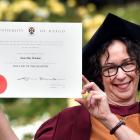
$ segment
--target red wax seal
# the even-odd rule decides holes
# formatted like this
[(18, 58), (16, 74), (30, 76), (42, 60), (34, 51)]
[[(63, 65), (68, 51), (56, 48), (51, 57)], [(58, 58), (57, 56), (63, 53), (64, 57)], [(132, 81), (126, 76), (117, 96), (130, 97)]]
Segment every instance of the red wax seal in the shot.
[(1, 75), (0, 76), (0, 94), (4, 92), (6, 90), (7, 86), (7, 81), (5, 77)]

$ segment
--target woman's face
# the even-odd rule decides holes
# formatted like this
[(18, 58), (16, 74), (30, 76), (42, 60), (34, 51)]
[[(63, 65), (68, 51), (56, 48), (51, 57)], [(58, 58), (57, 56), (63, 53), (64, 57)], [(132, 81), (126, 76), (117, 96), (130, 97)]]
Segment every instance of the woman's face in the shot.
[[(104, 87), (104, 89), (108, 97), (109, 103), (113, 104), (124, 105), (128, 105), (132, 104), (136, 102), (136, 95), (138, 86), (139, 78), (139, 73), (137, 69), (134, 70), (130, 72), (126, 72), (122, 70), (119, 66), (117, 74), (109, 77), (102, 76), (103, 83)], [(109, 66), (109, 67), (113, 65), (114, 66), (123, 64), (123, 62), (125, 66), (127, 63), (127, 61), (130, 57), (127, 52), (125, 44), (120, 41), (116, 40), (114, 40), (110, 45), (108, 48), (109, 58), (107, 58), (107, 52), (103, 55), (102, 56), (100, 62), (101, 60), (101, 66)], [(112, 70), (111, 71), (112, 73)]]

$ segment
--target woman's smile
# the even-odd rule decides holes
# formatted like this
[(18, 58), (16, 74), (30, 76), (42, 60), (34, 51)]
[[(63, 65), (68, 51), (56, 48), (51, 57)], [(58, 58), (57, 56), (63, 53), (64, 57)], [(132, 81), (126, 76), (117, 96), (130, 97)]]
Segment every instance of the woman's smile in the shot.
[(112, 84), (116, 87), (118, 87), (116, 88), (120, 91), (124, 91), (128, 90), (128, 89), (130, 86), (131, 81), (129, 81), (127, 82), (120, 83), (116, 84)]

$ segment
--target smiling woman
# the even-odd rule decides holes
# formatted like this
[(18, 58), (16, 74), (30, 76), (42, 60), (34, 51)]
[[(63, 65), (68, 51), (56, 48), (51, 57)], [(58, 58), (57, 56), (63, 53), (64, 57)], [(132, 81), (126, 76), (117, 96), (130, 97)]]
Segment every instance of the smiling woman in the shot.
[(75, 100), (83, 105), (67, 109), (63, 111), (53, 118), (49, 120), (42, 125), (37, 132), (35, 136), (35, 140), (55, 139), (56, 140), (78, 140), (76, 139), (85, 140), (98, 140), (103, 139), (110, 140), (127, 140), (125, 139), (134, 140), (132, 139), (139, 140), (140, 138), (140, 103), (136, 101), (136, 95), (139, 87), (140, 61), (140, 26), (127, 21), (116, 16), (111, 14), (109, 14), (103, 23), (91, 39), (83, 49), (83, 74), (86, 76), (83, 76), (83, 83), (84, 85), (82, 90), (83, 98), (77, 99)]
[[(140, 103), (136, 99), (136, 94), (140, 88), (139, 84), (140, 66), (140, 26), (127, 21), (116, 16), (111, 14), (109, 14), (101, 26), (95, 34), (83, 49), (83, 74), (86, 76), (83, 76), (83, 85), (84, 85), (82, 90), (83, 98), (76, 99), (81, 105), (76, 107), (68, 108), (58, 114), (54, 117), (43, 123), (37, 131), (35, 135), (34, 140), (105, 140), (140, 140)], [(0, 121), (0, 139), (5, 140), (10, 140), (8, 139), (16, 140), (15, 136), (11, 130), (7, 122), (3, 119), (5, 121)]]
[[(138, 88), (139, 78), (139, 69), (137, 65), (136, 58), (133, 58), (138, 56), (135, 55), (134, 57), (130, 54), (128, 53), (128, 49), (127, 42), (132, 42), (125, 39), (126, 40), (120, 39), (122, 40), (118, 39), (111, 41), (109, 45), (108, 43), (108, 48), (104, 55), (102, 55), (100, 61), (102, 69), (102, 74), (103, 74), (102, 78), (104, 89), (108, 97), (108, 100), (110, 104), (121, 105), (130, 105), (135, 103), (136, 102), (137, 86)], [(129, 51), (133, 51), (131, 46), (129, 50)]]

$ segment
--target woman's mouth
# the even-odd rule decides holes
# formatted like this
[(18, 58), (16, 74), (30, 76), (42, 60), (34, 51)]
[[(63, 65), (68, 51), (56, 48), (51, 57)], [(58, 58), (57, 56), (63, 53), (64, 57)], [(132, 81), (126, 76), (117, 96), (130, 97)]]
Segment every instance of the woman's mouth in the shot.
[(127, 90), (131, 82), (131, 81), (123, 83), (113, 84), (120, 90)]

